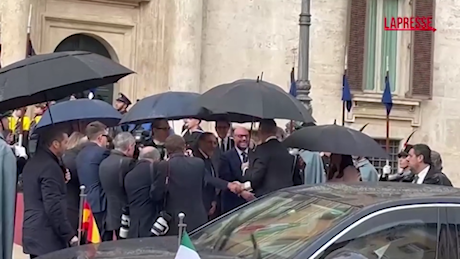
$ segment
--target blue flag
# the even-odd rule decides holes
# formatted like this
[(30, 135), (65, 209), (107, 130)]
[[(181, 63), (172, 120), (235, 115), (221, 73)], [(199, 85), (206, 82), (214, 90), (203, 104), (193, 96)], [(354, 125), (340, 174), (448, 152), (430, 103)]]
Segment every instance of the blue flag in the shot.
[(289, 93), (294, 97), (298, 96), (297, 95), (297, 91), (295, 79), (294, 72), (294, 66), (291, 71), (290, 78), (290, 88)]
[(352, 97), (351, 93), (350, 88), (346, 74), (344, 72), (343, 78), (343, 82), (342, 97), (342, 101), (345, 102), (347, 111), (350, 112), (352, 107)]
[(386, 108), (387, 116), (390, 115), (390, 114), (393, 104), (391, 90), (389, 78), (389, 73), (387, 72), (385, 79), (385, 88), (382, 97), (382, 102), (385, 106)]

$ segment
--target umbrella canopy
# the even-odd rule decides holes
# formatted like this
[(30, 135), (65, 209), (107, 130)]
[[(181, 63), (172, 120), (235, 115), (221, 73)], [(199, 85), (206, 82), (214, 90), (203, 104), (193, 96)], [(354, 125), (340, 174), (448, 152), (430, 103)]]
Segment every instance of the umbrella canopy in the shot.
[(35, 128), (34, 133), (39, 133), (44, 130), (53, 125), (75, 122), (76, 121), (82, 121), (86, 122), (99, 121), (109, 127), (116, 126), (123, 116), (114, 108), (109, 104), (100, 100), (78, 99), (63, 102), (53, 105), (46, 111)]
[(197, 101), (201, 94), (190, 92), (181, 92), (169, 91), (144, 98), (136, 103), (123, 117), (119, 124), (139, 124), (148, 123), (155, 119), (177, 120), (187, 118), (195, 118), (207, 121), (214, 121), (223, 119), (235, 122), (250, 122), (252, 117), (236, 114), (228, 114), (218, 111), (214, 112), (196, 105)]
[(337, 154), (351, 155), (355, 156), (370, 157), (387, 158), (388, 154), (383, 149), (374, 139), (363, 133), (346, 127), (335, 125), (323, 125), (319, 126), (309, 126), (296, 131), (285, 139), (283, 142), (287, 147), (296, 148), (319, 152), (329, 152)]
[(136, 103), (123, 117), (120, 124), (132, 123), (139, 124), (150, 122), (155, 119), (159, 119), (176, 120), (186, 118), (199, 113), (199, 108), (191, 106), (193, 105), (201, 94), (190, 92), (180, 92), (171, 91), (146, 97)]
[(81, 92), (101, 86), (114, 83), (133, 72), (127, 68), (109, 59), (94, 53), (77, 51), (71, 52), (59, 52), (33, 56), (12, 64), (0, 69), (0, 110), (3, 111), (47, 101), (56, 100), (63, 98), (72, 94)]
[(216, 111), (221, 111), (232, 114), (233, 113), (247, 115), (253, 117), (253, 119), (286, 119), (304, 122), (313, 122), (315, 121), (311, 115), (302, 103), (287, 93), (281, 88), (268, 82), (259, 80), (243, 79), (234, 82), (217, 86), (204, 93), (198, 100), (198, 105), (216, 113)]

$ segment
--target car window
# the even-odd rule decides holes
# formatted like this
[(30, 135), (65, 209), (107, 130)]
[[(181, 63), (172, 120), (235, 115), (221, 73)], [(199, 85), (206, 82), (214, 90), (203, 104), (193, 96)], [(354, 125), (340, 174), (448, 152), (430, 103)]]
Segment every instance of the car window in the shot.
[(278, 192), (254, 202), (232, 213), (192, 234), (191, 238), (197, 250), (209, 250), (222, 253), (240, 258), (290, 258), (305, 247), (311, 241), (357, 209), (352, 206), (337, 202), (305, 195), (286, 192)]
[(439, 219), (439, 208), (411, 208), (409, 209), (401, 209), (379, 214), (367, 220), (353, 228), (323, 252), (320, 258), (331, 258), (331, 255), (336, 255), (337, 251), (341, 251), (345, 250), (369, 259), (435, 259), (438, 240), (437, 232)]

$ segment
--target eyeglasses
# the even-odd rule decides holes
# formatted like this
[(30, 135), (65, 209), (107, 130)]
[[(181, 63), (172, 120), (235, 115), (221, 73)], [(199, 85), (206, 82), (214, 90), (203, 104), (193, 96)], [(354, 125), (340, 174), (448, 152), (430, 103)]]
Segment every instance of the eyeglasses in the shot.
[(244, 137), (249, 138), (249, 135), (234, 135), (238, 138), (243, 138)]
[(171, 130), (170, 129), (170, 127), (155, 127), (155, 129), (167, 131)]

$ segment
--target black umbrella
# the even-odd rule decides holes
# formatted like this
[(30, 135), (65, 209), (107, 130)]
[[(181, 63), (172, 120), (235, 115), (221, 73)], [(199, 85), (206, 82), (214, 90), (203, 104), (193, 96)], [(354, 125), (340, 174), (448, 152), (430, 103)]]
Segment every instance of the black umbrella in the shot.
[(123, 117), (120, 124), (133, 123), (137, 124), (148, 123), (155, 119), (159, 119), (176, 120), (190, 117), (191, 115), (195, 115), (199, 113), (199, 108), (193, 106), (193, 105), (201, 94), (190, 92), (177, 92), (171, 91), (146, 97), (137, 102)]
[(79, 121), (83, 121), (89, 123), (93, 121), (100, 121), (109, 127), (116, 126), (123, 116), (114, 108), (109, 104), (100, 100), (78, 99), (63, 102), (53, 105), (46, 111), (35, 128), (33, 133), (38, 133), (47, 129), (51, 126), (58, 124), (64, 124)]
[(309, 126), (296, 131), (285, 139), (283, 142), (287, 147), (296, 148), (319, 152), (329, 152), (339, 154), (368, 157), (387, 158), (388, 154), (383, 149), (376, 141), (364, 133), (345, 127), (337, 125), (323, 125), (319, 126)]
[(215, 113), (219, 111), (234, 114), (240, 114), (249, 116), (255, 119), (286, 119), (304, 122), (313, 122), (315, 121), (311, 115), (302, 103), (290, 95), (281, 88), (275, 85), (265, 81), (259, 80), (242, 79), (234, 82), (217, 86), (204, 93), (199, 99), (198, 105), (207, 109)]
[(139, 124), (148, 123), (155, 119), (177, 120), (187, 118), (195, 118), (207, 121), (227, 120), (234, 122), (250, 122), (252, 117), (236, 114), (229, 114), (218, 111), (214, 112), (198, 106), (197, 107), (196, 103), (201, 94), (190, 92), (181, 92), (169, 91), (144, 98), (140, 100), (125, 114), (119, 124)]
[(71, 52), (59, 52), (33, 56), (12, 64), (0, 69), (0, 111), (3, 111), (52, 100), (57, 100), (63, 98), (72, 94), (81, 92), (101, 86), (114, 83), (133, 72), (125, 67), (109, 59), (94, 53), (77, 51)]

